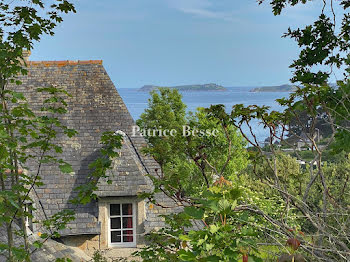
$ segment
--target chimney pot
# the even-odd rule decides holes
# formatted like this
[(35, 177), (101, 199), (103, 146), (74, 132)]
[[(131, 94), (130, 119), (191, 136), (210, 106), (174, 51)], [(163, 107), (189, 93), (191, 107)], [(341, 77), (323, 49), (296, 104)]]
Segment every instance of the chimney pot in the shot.
[(25, 62), (28, 62), (29, 60), (30, 54), (31, 56), (31, 51), (29, 50), (23, 50), (22, 54), (23, 52), (23, 58)]

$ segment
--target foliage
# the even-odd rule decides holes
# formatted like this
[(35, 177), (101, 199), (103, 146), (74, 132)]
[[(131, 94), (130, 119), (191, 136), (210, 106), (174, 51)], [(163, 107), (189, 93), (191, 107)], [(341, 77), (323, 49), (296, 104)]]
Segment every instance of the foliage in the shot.
[(93, 255), (92, 260), (94, 262), (107, 262), (107, 259), (102, 255), (100, 251), (96, 250)]
[(68, 258), (58, 258), (54, 261), (57, 262), (72, 262), (72, 260)]
[(25, 73), (26, 71), (23, 66), (23, 51), (32, 49), (34, 41), (39, 41), (43, 35), (53, 35), (56, 26), (63, 21), (62, 14), (66, 14), (75, 11), (73, 4), (65, 0), (60, 0), (54, 1), (50, 4), (40, 0), (24, 0), (21, 4), (10, 2), (7, 3), (3, 1), (0, 4), (0, 20), (2, 25), (0, 29), (0, 73), (2, 82), (15, 81), (16, 75), (20, 73)]
[[(271, 111), (269, 107), (252, 105), (248, 106), (241, 104), (235, 105), (230, 113), (226, 112), (223, 105), (216, 105), (206, 110), (201, 111), (206, 119), (227, 131), (229, 127), (240, 132), (254, 150), (249, 150), (248, 176), (241, 172), (235, 173), (232, 168), (215, 182), (231, 180), (233, 190), (237, 182), (242, 180), (243, 192), (247, 191), (246, 200), (237, 199), (236, 208), (230, 210), (225, 223), (219, 209), (213, 210), (204, 203), (212, 198), (206, 194), (216, 186), (211, 182), (208, 187), (197, 187), (195, 196), (174, 199), (184, 205), (184, 212), (165, 218), (169, 226), (152, 235), (152, 244), (138, 254), (148, 261), (211, 261), (236, 261), (239, 250), (234, 244), (241, 237), (248, 237), (234, 219), (243, 211), (247, 213), (247, 217), (258, 220), (248, 228), (258, 234), (251, 235), (254, 245), (263, 240), (273, 248), (280, 247), (279, 261), (323, 261), (350, 261), (349, 222), (349, 206), (347, 202), (348, 189), (348, 156), (343, 154), (350, 149), (350, 91), (349, 70), (350, 60), (350, 30), (349, 1), (341, 1), (325, 0), (320, 2), (321, 6), (320, 15), (314, 23), (301, 28), (289, 29), (284, 36), (294, 39), (300, 48), (300, 55), (291, 65), (293, 72), (292, 82), (299, 86), (288, 98), (278, 99), (278, 103), (286, 109), (282, 112)], [(189, 154), (185, 142), (180, 142), (181, 147), (174, 148), (174, 156), (169, 157), (160, 165), (165, 169), (168, 159), (172, 167), (177, 165), (171, 160), (181, 155), (183, 169), (178, 168), (174, 174), (185, 174), (192, 167), (187, 164), (193, 153)], [(274, 15), (280, 15), (286, 7), (307, 4), (308, 0), (271, 0), (271, 4)], [(259, 121), (269, 132), (269, 145), (261, 147), (252, 128), (252, 121)], [(193, 180), (191, 176), (185, 175), (169, 184), (154, 178), (155, 186), (163, 186), (163, 192), (172, 194), (172, 186), (180, 187)], [(209, 152), (225, 151), (224, 156), (212, 154), (217, 160), (229, 157), (226, 150), (231, 139), (226, 134), (226, 147), (224, 142), (215, 150), (215, 146), (207, 147)], [(344, 77), (336, 86), (328, 84), (330, 76), (335, 72), (335, 68), (344, 69)], [(304, 142), (308, 155), (300, 152), (293, 141), (286, 136), (295, 136)], [(298, 160), (303, 160), (303, 156), (307, 156), (306, 165), (302, 168), (295, 159), (287, 155), (286, 150), (292, 150)], [(195, 221), (202, 219), (204, 227), (187, 233), (186, 228), (192, 227)], [(252, 248), (252, 255), (264, 257), (261, 251), (267, 249), (261, 247), (257, 250)], [(322, 128), (327, 139), (321, 142), (316, 134)], [(189, 147), (202, 159), (201, 148)], [(220, 228), (212, 236), (210, 229), (216, 226)], [(274, 141), (279, 141), (284, 147), (278, 147)], [(226, 248), (232, 248), (232, 253), (225, 253)], [(261, 228), (265, 229), (266, 234), (260, 234)], [(227, 200), (222, 194), (219, 201)], [(158, 141), (150, 145), (155, 149)], [(333, 161), (326, 163), (325, 156)], [(225, 231), (227, 224), (233, 227)], [(331, 148), (333, 154), (331, 159), (329, 154)], [(242, 261), (247, 261), (248, 257), (242, 257)], [(337, 23), (340, 15), (341, 22)]]
[(216, 120), (209, 119), (205, 110), (200, 108), (194, 113), (186, 114), (186, 108), (181, 100), (181, 96), (177, 90), (162, 88), (157, 91), (152, 91), (149, 106), (141, 116), (137, 123), (143, 130), (175, 130), (173, 135), (148, 135), (146, 131), (145, 137), (148, 141), (149, 145), (144, 151), (154, 157), (156, 161), (160, 164), (161, 170), (158, 178), (151, 177), (157, 188), (164, 189), (168, 195), (174, 195), (181, 198), (188, 197), (194, 197), (214, 183), (216, 179), (222, 176), (229, 178), (232, 174), (241, 172), (247, 165), (247, 154), (244, 141), (232, 125), (225, 126)]
[[(304, 233), (302, 249), (317, 259), (343, 259), (347, 253), (339, 255), (338, 244), (344, 248), (348, 243), (338, 235), (346, 236), (347, 231), (342, 228), (347, 228), (348, 206), (340, 196), (347, 191), (347, 179), (345, 175), (346, 160), (334, 162), (329, 165), (322, 160), (324, 150), (330, 146), (339, 130), (332, 125), (332, 135), (326, 144), (321, 144), (314, 137), (315, 129), (312, 128), (306, 145), (311, 155), (306, 169), (300, 169), (296, 162), (272, 143), (276, 139), (283, 141), (288, 145), (288, 141), (284, 140), (289, 129), (288, 125), (291, 117), (296, 117), (299, 109), (303, 108), (312, 120), (311, 123), (301, 123), (301, 128), (314, 127), (313, 121), (317, 121), (317, 108), (321, 108), (326, 112), (331, 122), (335, 118), (331, 110), (333, 96), (336, 92), (331, 93), (332, 87), (314, 87), (308, 86), (291, 94), (289, 99), (280, 99), (279, 102), (288, 108), (283, 112), (274, 112), (265, 107), (235, 105), (231, 114), (226, 114), (222, 106), (212, 106), (209, 112), (212, 117), (219, 117), (224, 121), (229, 122), (236, 126), (256, 149), (250, 152), (253, 163), (253, 172), (264, 184), (270, 187), (265, 196), (270, 197), (278, 193), (285, 203), (286, 207), (294, 209), (293, 213), (298, 217), (298, 224)], [(270, 143), (268, 152), (257, 143), (252, 128), (250, 134), (245, 134), (242, 128), (243, 124), (250, 126), (251, 119), (258, 119), (270, 132)], [(311, 251), (319, 245), (328, 248), (330, 252)], [(289, 144), (298, 158), (303, 161), (303, 154), (297, 151), (293, 144)], [(282, 221), (284, 227), (291, 227), (290, 222)], [(323, 235), (327, 235), (331, 240), (327, 242)], [(289, 216), (285, 213), (282, 217)], [(280, 227), (275, 229), (281, 231)], [(344, 148), (343, 144), (339, 149)], [(249, 135), (253, 138), (248, 139)]]
[(240, 207), (238, 202), (242, 200), (242, 190), (236, 187), (232, 187), (230, 182), (224, 179), (204, 192), (196, 205), (185, 207), (183, 212), (165, 217), (168, 227), (152, 234), (150, 245), (135, 254), (139, 256), (145, 261), (238, 261), (249, 254), (250, 261), (262, 261), (259, 256), (256, 246), (256, 236), (262, 232), (251, 227), (248, 220), (253, 221), (255, 219), (250, 219), (244, 211), (239, 212)]
[[(0, 6), (0, 20), (2, 25), (0, 29), (0, 144), (0, 179), (1, 189), (0, 194), (1, 226), (6, 228), (7, 234), (7, 243), (2, 243), (0, 249), (9, 261), (30, 261), (30, 250), (24, 218), (31, 216), (30, 212), (24, 209), (25, 202), (30, 200), (30, 192), (34, 187), (42, 185), (40, 174), (41, 166), (48, 163), (58, 164), (63, 172), (71, 172), (70, 165), (54, 155), (62, 152), (62, 148), (52, 142), (59, 131), (71, 138), (76, 132), (61, 124), (57, 116), (65, 113), (66, 104), (64, 100), (68, 95), (62, 88), (49, 87), (38, 89), (38, 95), (44, 97), (41, 108), (42, 114), (36, 115), (30, 108), (24, 94), (15, 91), (9, 84), (22, 84), (16, 79), (19, 74), (26, 74), (24, 58), (24, 51), (32, 48), (34, 41), (39, 41), (43, 34), (53, 35), (54, 29), (62, 20), (62, 14), (71, 12), (75, 12), (74, 6), (67, 1), (54, 1), (51, 5), (39, 0), (27, 1), (19, 3), (1, 1)], [(70, 213), (62, 212), (44, 223), (53, 230), (53, 235), (73, 218)], [(38, 164), (36, 173), (28, 173), (23, 170), (28, 170), (27, 164), (36, 160)], [(23, 237), (24, 246), (14, 246), (14, 237)], [(35, 250), (42, 244), (38, 241), (34, 243)], [(13, 224), (19, 222), (20, 230)]]
[[(7, 89), (3, 86), (1, 111), (0, 118), (0, 131), (1, 135), (0, 140), (0, 150), (1, 154), (0, 163), (0, 180), (1, 184), (0, 199), (0, 208), (2, 216), (0, 218), (1, 225), (6, 225), (8, 237), (8, 244), (2, 244), (1, 249), (7, 251), (8, 257), (8, 261), (15, 259), (20, 261), (25, 260), (29, 260), (29, 244), (26, 236), (27, 232), (24, 223), (24, 218), (28, 216), (32, 216), (30, 210), (25, 210), (24, 206), (27, 201), (32, 202), (31, 198), (31, 192), (33, 188), (42, 185), (40, 173), (41, 173), (41, 167), (46, 164), (55, 164), (59, 166), (62, 172), (70, 173), (71, 169), (69, 164), (56, 156), (62, 151), (62, 147), (53, 142), (59, 132), (69, 137), (74, 136), (76, 132), (64, 125), (60, 122), (58, 116), (66, 112), (64, 97), (68, 95), (63, 89), (53, 87), (38, 89), (38, 93), (46, 97), (43, 102), (41, 109), (42, 114), (36, 115), (30, 108), (28, 103), (23, 95), (14, 91)], [(59, 230), (64, 228), (64, 226), (74, 218), (71, 213), (63, 211), (44, 221), (43, 224), (51, 232), (51, 236), (57, 236)], [(21, 230), (15, 234), (23, 236), (25, 243), (25, 248), (23, 249), (14, 246), (13, 239), (16, 230), (13, 225), (19, 218)], [(40, 242), (33, 243), (36, 248), (40, 247)], [(42, 237), (44, 240), (50, 236), (44, 235)], [(38, 163), (35, 170), (34, 162)]]
[[(332, 128), (330, 124), (326, 113), (320, 111), (320, 108), (318, 108), (315, 118), (316, 118), (315, 125), (313, 126), (308, 125), (310, 124), (314, 121), (312, 121), (312, 116), (308, 115), (308, 113), (304, 111), (298, 112), (297, 113), (298, 117), (292, 117), (290, 120), (289, 124), (289, 128), (290, 132), (288, 136), (292, 138), (300, 138), (303, 133), (310, 133), (310, 128), (314, 128), (317, 133), (317, 137), (319, 135), (321, 140), (321, 138), (326, 138), (332, 135)], [(304, 129), (301, 127), (305, 125)], [(302, 123), (304, 124), (299, 124)]]
[[(182, 134), (170, 137), (164, 136), (146, 136), (149, 142), (149, 146), (145, 151), (155, 157), (161, 166), (161, 174), (158, 178), (150, 176), (155, 186), (155, 193), (161, 191), (173, 200), (175, 205), (184, 207), (184, 211), (176, 214), (163, 216), (167, 226), (159, 231), (151, 234), (149, 240), (149, 245), (136, 254), (146, 261), (237, 261), (241, 258), (259, 261), (259, 257), (267, 257), (266, 252), (261, 254), (257, 243), (275, 235), (273, 227), (266, 226), (266, 221), (260, 217), (262, 213), (271, 221), (275, 221), (286, 207), (282, 199), (257, 180), (257, 176), (251, 172), (246, 173), (252, 166), (248, 161), (248, 155), (243, 138), (237, 132), (237, 128), (225, 118), (224, 107), (219, 107), (224, 111), (215, 116), (208, 110), (200, 108), (195, 112), (185, 116), (185, 108), (176, 90), (160, 89), (158, 93), (153, 91), (149, 106), (138, 122), (142, 129), (153, 128), (173, 129), (181, 130), (179, 123), (184, 123), (192, 130), (218, 130), (216, 136), (192, 136), (187, 137)], [(291, 157), (280, 155), (280, 169), (284, 171), (283, 179), (298, 169), (299, 173), (299, 165)], [(286, 220), (293, 227), (297, 226), (294, 210), (290, 208)], [(142, 194), (156, 204), (153, 194)], [(180, 112), (168, 110), (171, 108), (181, 108)], [(285, 234), (290, 237), (289, 228), (285, 228)], [(268, 243), (273, 247), (277, 243)], [(284, 247), (279, 246), (277, 250)]]
[[(59, 157), (64, 149), (54, 141), (61, 135), (71, 138), (77, 132), (60, 123), (61, 116), (67, 112), (67, 104), (65, 100), (70, 96), (63, 88), (50, 86), (36, 89), (39, 100), (39, 108), (32, 109), (26, 98), (26, 93), (19, 93), (17, 86), (21, 84), (17, 76), (27, 74), (25, 57), (27, 52), (31, 50), (35, 41), (40, 41), (43, 35), (54, 35), (54, 30), (58, 24), (62, 22), (64, 14), (75, 12), (74, 5), (67, 0), (56, 0), (48, 2), (39, 0), (24, 0), (19, 3), (11, 1), (1, 1), (0, 6), (0, 155), (0, 226), (7, 231), (7, 243), (0, 243), (0, 254), (5, 256), (7, 261), (30, 261), (31, 254), (42, 247), (44, 242), (51, 237), (58, 238), (60, 230), (64, 229), (68, 223), (74, 219), (74, 212), (70, 210), (62, 210), (40, 222), (47, 231), (40, 234), (41, 239), (32, 243), (28, 241), (25, 218), (33, 218), (32, 212), (36, 209), (31, 205), (30, 211), (24, 207), (27, 202), (33, 202), (31, 196), (34, 188), (42, 186), (42, 165), (57, 165), (62, 173), (70, 173), (74, 170), (69, 164)], [(121, 136), (109, 133), (105, 133), (102, 137), (103, 147), (101, 151), (102, 157), (94, 162), (90, 167), (93, 169), (89, 183), (84, 188), (80, 188), (79, 198), (76, 203), (86, 203), (96, 196), (93, 195), (99, 177), (105, 177), (105, 171), (110, 165), (110, 157), (116, 157), (114, 149), (120, 146)], [(56, 261), (70, 261), (69, 259), (61, 258)], [(18, 241), (21, 237), (24, 241)]]
[(142, 129), (148, 130), (167, 129), (176, 131), (174, 136), (168, 135), (166, 138), (158, 135), (146, 135), (146, 138), (151, 146), (147, 148), (146, 154), (147, 153), (151, 154), (160, 165), (164, 166), (165, 163), (170, 162), (173, 156), (180, 157), (185, 157), (183, 156), (185, 149), (185, 141), (181, 139), (182, 132), (182, 128), (186, 123), (186, 107), (181, 100), (181, 96), (177, 90), (164, 88), (159, 89), (159, 93), (155, 90), (150, 92), (151, 98), (149, 101), (149, 106), (137, 121), (137, 125)]

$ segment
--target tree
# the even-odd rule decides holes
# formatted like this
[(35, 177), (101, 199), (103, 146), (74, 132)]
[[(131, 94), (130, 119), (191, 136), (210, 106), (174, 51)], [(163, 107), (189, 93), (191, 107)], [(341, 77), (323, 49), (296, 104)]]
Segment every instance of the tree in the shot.
[[(279, 261), (303, 261), (307, 258), (312, 261), (350, 261), (349, 222), (350, 211), (344, 196), (348, 189), (347, 168), (348, 164), (346, 159), (331, 164), (324, 161), (324, 153), (332, 146), (335, 155), (348, 150), (350, 133), (349, 125), (350, 85), (349, 77), (350, 17), (348, 13), (350, 1), (327, 1), (320, 1), (321, 6), (320, 15), (314, 23), (303, 28), (294, 30), (290, 29), (284, 36), (295, 39), (301, 50), (298, 58), (292, 63), (293, 75), (291, 81), (301, 86), (289, 98), (279, 99), (279, 103), (286, 108), (283, 112), (272, 111), (267, 107), (236, 105), (228, 115), (223, 105), (212, 106), (209, 110), (204, 110), (206, 117), (227, 131), (227, 126), (239, 131), (254, 150), (249, 150), (250, 161), (248, 167), (248, 173), (259, 179), (255, 184), (245, 176), (244, 190), (250, 189), (247, 198), (252, 201), (231, 198), (238, 203), (230, 215), (230, 219), (243, 211), (248, 217), (256, 219), (261, 223), (250, 224), (252, 229), (264, 228), (269, 234), (257, 235), (254, 241), (265, 240), (270, 247), (279, 249)], [(184, 201), (185, 211), (178, 216), (169, 217), (170, 230), (164, 229), (155, 236), (156, 244), (145, 250), (140, 256), (162, 259), (168, 255), (175, 261), (199, 261), (211, 259), (215, 261), (235, 261), (236, 257), (218, 256), (214, 251), (222, 245), (219, 232), (215, 237), (217, 241), (213, 243), (206, 226), (212, 226), (220, 216), (220, 211), (214, 212), (208, 211), (203, 199), (211, 199), (205, 194), (206, 190), (212, 191), (210, 183), (208, 189), (201, 187), (195, 197), (190, 196)], [(273, 142), (277, 140), (293, 150), (299, 161), (304, 160), (293, 144), (288, 142), (287, 134), (300, 136), (300, 131), (305, 133), (304, 141), (313, 156), (302, 168)], [(269, 145), (263, 149), (259, 144), (251, 124), (253, 120), (258, 120), (269, 132)], [(271, 4), (274, 15), (280, 15), (287, 6), (303, 5), (309, 2), (305, 0), (272, 0)], [(329, 128), (327, 142), (321, 144), (316, 137), (321, 111), (323, 120)], [(329, 85), (329, 77), (333, 74), (336, 67), (345, 68), (343, 80), (337, 82), (337, 86)], [(202, 219), (204, 226), (195, 232), (186, 232), (185, 228), (190, 226), (197, 219)], [(191, 223), (182, 226), (179, 221), (187, 215)], [(225, 152), (231, 139), (226, 135), (226, 148), (221, 144), (221, 150)], [(201, 160), (201, 148), (192, 147)], [(234, 230), (226, 238), (230, 236), (235, 240), (239, 238)], [(162, 189), (166, 192), (173, 186), (177, 184), (172, 183)], [(223, 177), (215, 182), (224, 183), (227, 178)], [(256, 255), (265, 248), (261, 247), (252, 255)], [(291, 129), (293, 120), (298, 125)], [(178, 180), (178, 184), (185, 183), (189, 181)], [(338, 16), (342, 17), (341, 22), (337, 24)], [(212, 244), (209, 252), (207, 248), (207, 244)], [(247, 261), (248, 257), (244, 254), (243, 261)], [(266, 198), (254, 197), (263, 194)], [(240, 224), (232, 222), (236, 227)], [(246, 130), (243, 126), (251, 127)], [(184, 240), (186, 245), (182, 246)]]
[(135, 254), (139, 256), (146, 262), (151, 261), (223, 261), (231, 262), (248, 259), (248, 252), (250, 261), (263, 261), (259, 257), (256, 246), (256, 237), (262, 232), (259, 230), (250, 226), (250, 224), (255, 222), (254, 218), (248, 218), (247, 214), (243, 211), (239, 211), (240, 207), (238, 202), (246, 196), (240, 188), (233, 186), (231, 182), (221, 178), (219, 182), (202, 192), (201, 199), (196, 201), (196, 205), (189, 206), (185, 206), (183, 212), (176, 214), (165, 216), (165, 221), (169, 225), (159, 231), (151, 234), (150, 245)]
[[(53, 162), (59, 165), (62, 171), (70, 172), (70, 166), (59, 158), (54, 158), (52, 152), (61, 153), (61, 148), (52, 142), (59, 130), (71, 138), (76, 132), (70, 129), (59, 122), (57, 115), (64, 113), (66, 104), (63, 98), (68, 95), (63, 89), (50, 87), (38, 89), (38, 95), (46, 94), (42, 107), (43, 114), (37, 116), (30, 108), (24, 94), (19, 93), (9, 86), (13, 84), (21, 84), (16, 79), (19, 74), (26, 74), (24, 55), (25, 50), (30, 50), (33, 46), (34, 41), (39, 41), (43, 34), (53, 35), (55, 26), (62, 21), (62, 14), (71, 12), (75, 12), (74, 6), (67, 1), (55, 1), (50, 5), (38, 0), (28, 1), (18, 4), (11, 2), (0, 2), (0, 21), (2, 25), (0, 29), (0, 132), (0, 183), (1, 188), (0, 195), (1, 225), (5, 225), (7, 233), (7, 243), (1, 243), (0, 248), (2, 252), (6, 251), (7, 261), (30, 261), (30, 244), (27, 238), (27, 233), (24, 218), (31, 215), (31, 210), (24, 208), (26, 201), (30, 200), (30, 193), (34, 187), (41, 185), (39, 174), (41, 163)], [(53, 232), (57, 232), (65, 223), (73, 219), (72, 213), (64, 211), (51, 218), (51, 223), (47, 222), (47, 227), (52, 227), (56, 222), (57, 226)], [(39, 165), (36, 175), (25, 173), (27, 163), (37, 157), (29, 152), (31, 150), (40, 152), (37, 158)], [(14, 237), (23, 237), (24, 246), (15, 246)], [(35, 242), (35, 246), (40, 246), (40, 242)], [(18, 222), (19, 228), (15, 226)], [(61, 223), (57, 221), (66, 221)]]
[[(268, 201), (261, 188), (262, 184), (249, 176), (246, 172), (248, 164), (248, 153), (245, 142), (233, 125), (220, 118), (212, 118), (208, 110), (200, 108), (194, 113), (185, 114), (185, 106), (181, 101), (181, 97), (177, 90), (162, 89), (153, 92), (149, 101), (149, 107), (137, 122), (149, 143), (145, 151), (156, 159), (160, 165), (159, 177), (151, 177), (155, 186), (154, 193), (142, 195), (148, 197), (154, 204), (158, 204), (153, 198), (153, 194), (161, 191), (174, 200), (174, 205), (184, 207), (183, 212), (165, 216), (166, 227), (150, 235), (150, 245), (137, 254), (147, 261), (237, 261), (243, 258), (258, 261), (261, 255), (257, 248), (257, 241), (264, 238), (268, 227), (264, 226), (265, 222), (257, 215), (249, 216), (251, 212), (267, 214), (268, 219), (273, 220), (284, 207), (278, 197)], [(158, 129), (178, 130), (175, 136), (158, 136), (147, 135), (147, 129)], [(189, 131), (200, 130), (217, 130), (216, 135), (195, 135), (183, 136), (183, 124)], [(172, 110), (179, 107), (180, 111)], [(260, 188), (259, 193), (254, 190)]]
[(169, 131), (174, 130), (173, 135), (169, 132), (166, 134), (160, 134), (155, 131), (155, 135), (144, 132), (149, 146), (143, 150), (150, 155), (160, 164), (161, 168), (158, 178), (154, 179), (154, 183), (162, 188), (166, 188), (171, 191), (166, 194), (171, 195), (186, 197), (198, 195), (204, 188), (208, 188), (219, 178), (223, 176), (227, 179), (243, 170), (247, 164), (247, 152), (245, 148), (245, 142), (232, 125), (226, 126), (215, 120), (208, 119), (206, 111), (202, 108), (198, 108), (197, 112), (186, 115), (186, 107), (181, 100), (181, 96), (176, 89), (162, 88), (151, 93), (151, 97), (149, 101), (149, 106), (141, 116), (137, 123), (142, 130), (167, 130)]
[[(329, 123), (327, 115), (325, 112), (320, 112), (319, 108), (316, 114), (315, 118), (314, 123), (313, 122), (312, 116), (309, 116), (306, 111), (302, 112), (298, 112), (298, 117), (294, 117), (290, 120), (288, 129), (289, 128), (290, 132), (289, 136), (291, 141), (294, 138), (301, 138), (303, 134), (307, 134), (314, 129), (314, 130), (317, 134), (317, 139), (323, 139), (329, 137), (332, 133), (332, 129), (330, 124)], [(308, 124), (304, 124), (307, 123), (314, 124), (312, 125), (314, 126), (309, 126)], [(304, 130), (303, 130), (302, 126), (305, 126)], [(301, 125), (300, 122), (305, 123)]]
[(149, 106), (136, 122), (139, 127), (143, 130), (149, 130), (153, 131), (160, 130), (175, 130), (171, 136), (170, 132), (166, 137), (157, 133), (148, 135), (147, 133), (145, 137), (150, 145), (147, 149), (147, 153), (151, 154), (160, 165), (164, 166), (167, 162), (171, 161), (174, 156), (177, 158), (182, 158), (185, 150), (185, 141), (181, 139), (182, 133), (182, 127), (187, 124), (186, 113), (186, 106), (181, 100), (181, 96), (176, 89), (162, 88), (158, 91), (154, 90), (150, 92), (151, 98), (149, 101)]
[[(271, 111), (266, 107), (235, 105), (230, 115), (225, 115), (220, 107), (212, 107), (211, 111), (213, 116), (222, 118), (236, 126), (247, 139), (252, 146), (256, 148), (252, 157), (255, 166), (259, 166), (263, 160), (271, 171), (262, 177), (262, 182), (270, 187), (272, 191), (280, 195), (287, 206), (294, 209), (299, 216), (305, 235), (300, 240), (300, 246), (306, 256), (313, 260), (342, 261), (348, 261), (350, 256), (349, 248), (350, 244), (347, 240), (347, 234), (349, 210), (346, 204), (337, 197), (342, 191), (338, 186), (334, 186), (334, 177), (338, 181), (347, 181), (342, 170), (344, 163), (337, 163), (336, 172), (327, 172), (327, 163), (323, 160), (325, 151), (332, 145), (337, 149), (335, 153), (348, 149), (349, 123), (350, 115), (348, 110), (349, 100), (348, 58), (349, 48), (349, 17), (346, 12), (350, 5), (349, 1), (338, 2), (345, 12), (344, 16), (342, 11), (337, 13), (336, 1), (320, 1), (322, 6), (321, 13), (318, 19), (311, 25), (295, 30), (289, 29), (285, 36), (295, 39), (301, 49), (300, 55), (291, 65), (294, 71), (292, 82), (298, 83), (302, 86), (288, 98), (277, 101), (287, 109), (283, 112)], [(271, 141), (279, 140), (287, 144), (286, 134), (298, 135), (289, 123), (295, 120), (298, 124), (298, 130), (302, 130), (308, 137), (304, 138), (306, 146), (312, 153), (312, 158), (306, 166), (308, 172), (303, 186), (302, 195), (297, 194), (293, 188), (288, 188), (286, 182), (281, 177), (281, 171), (278, 166), (280, 151)], [(270, 141), (269, 152), (265, 152), (258, 144), (252, 129), (249, 135), (242, 130), (242, 124), (250, 126), (251, 119), (257, 119), (270, 131)], [(325, 116), (323, 120), (329, 125), (330, 131), (329, 138), (326, 144), (320, 144), (316, 137), (319, 112), (323, 112)], [(271, 2), (274, 14), (279, 15), (289, 5), (305, 4), (309, 1), (293, 1), (281, 0)], [(337, 87), (326, 84), (335, 67), (345, 67), (344, 80), (337, 82)], [(337, 14), (343, 17), (340, 25), (336, 26)], [(306, 122), (301, 118), (300, 112), (304, 112)], [(295, 151), (298, 158), (302, 160), (301, 154)], [(284, 227), (291, 227), (282, 220)], [(289, 144), (290, 149), (295, 149), (293, 144)], [(283, 230), (276, 228), (281, 234)], [(276, 131), (282, 129), (282, 134)]]
[[(54, 28), (63, 21), (63, 15), (76, 11), (73, 4), (65, 0), (56, 0), (49, 3), (39, 0), (26, 0), (19, 3), (11, 1), (7, 3), (1, 1), (0, 8), (0, 135), (0, 227), (6, 229), (7, 235), (7, 243), (0, 243), (0, 254), (6, 257), (6, 261), (30, 261), (31, 254), (40, 248), (49, 237), (59, 237), (59, 231), (65, 228), (67, 223), (74, 219), (74, 212), (70, 210), (63, 210), (40, 222), (48, 231), (41, 234), (41, 239), (34, 242), (29, 242), (25, 217), (31, 218), (35, 207), (26, 205), (27, 202), (32, 202), (31, 197), (34, 189), (43, 185), (41, 179), (41, 170), (43, 165), (58, 165), (63, 174), (73, 172), (71, 165), (60, 158), (61, 146), (55, 141), (57, 134), (62, 133), (69, 137), (75, 136), (76, 132), (61, 123), (61, 116), (67, 112), (65, 99), (70, 96), (63, 88), (50, 86), (36, 89), (38, 96), (42, 98), (42, 103), (37, 111), (33, 110), (27, 100), (25, 94), (17, 92), (17, 85), (22, 84), (18, 80), (18, 75), (27, 75), (25, 54), (31, 50), (35, 41), (39, 41), (43, 35), (54, 35)], [(96, 198), (94, 192), (97, 188), (97, 183), (100, 177), (106, 177), (106, 171), (111, 165), (111, 159), (117, 156), (115, 149), (121, 147), (121, 136), (107, 131), (101, 138), (101, 157), (90, 164), (91, 170), (88, 183), (78, 188), (79, 193), (74, 203), (88, 203), (92, 198)], [(60, 261), (66, 261), (63, 257)]]

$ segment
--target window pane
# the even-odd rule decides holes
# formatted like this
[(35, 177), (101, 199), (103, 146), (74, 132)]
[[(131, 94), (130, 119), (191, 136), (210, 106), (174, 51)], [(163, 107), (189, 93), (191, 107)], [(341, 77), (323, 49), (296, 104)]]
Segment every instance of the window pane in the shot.
[(132, 204), (122, 204), (122, 214), (125, 215), (132, 215)]
[(123, 235), (133, 235), (133, 230), (123, 230)]
[(120, 243), (121, 241), (121, 231), (111, 231), (111, 242), (114, 243)]
[(119, 216), (120, 214), (120, 204), (111, 204), (110, 207), (110, 215), (113, 216)]
[(111, 229), (120, 229), (121, 227), (121, 218), (117, 217), (118, 218), (111, 218)]
[(132, 228), (133, 226), (133, 221), (132, 217), (123, 217), (123, 228)]
[(123, 242), (133, 242), (133, 236), (123, 236)]

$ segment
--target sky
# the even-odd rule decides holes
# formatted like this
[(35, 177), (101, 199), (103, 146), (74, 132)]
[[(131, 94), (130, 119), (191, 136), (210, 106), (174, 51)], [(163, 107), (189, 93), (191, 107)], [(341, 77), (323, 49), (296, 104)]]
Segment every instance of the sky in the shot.
[(55, 36), (45, 37), (35, 45), (30, 60), (87, 60), (102, 59), (104, 66), (117, 88), (139, 88), (147, 84), (166, 86), (193, 84), (216, 83), (227, 87), (236, 86), (245, 86), (278, 85), (287, 83), (292, 75), (289, 66), (298, 54), (298, 47), (293, 40), (281, 37), (288, 28), (306, 25), (315, 19), (322, 8), (313, 2), (305, 6), (289, 8), (280, 16), (274, 16), (268, 3), (259, 6), (255, 0), (100, 0), (75, 0), (77, 13), (66, 15), (62, 24), (58, 26)]

